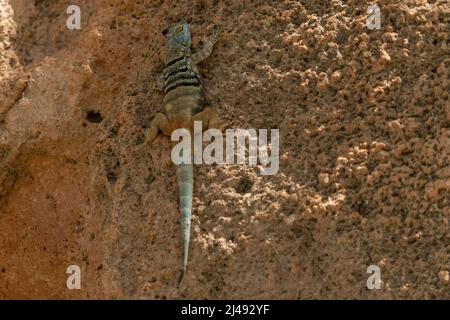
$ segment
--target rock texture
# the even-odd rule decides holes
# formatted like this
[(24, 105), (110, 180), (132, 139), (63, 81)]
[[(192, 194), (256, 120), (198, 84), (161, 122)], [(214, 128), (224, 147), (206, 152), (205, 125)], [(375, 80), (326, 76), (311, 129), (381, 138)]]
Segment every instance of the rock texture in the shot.
[[(380, 1), (381, 30), (366, 28), (368, 1), (269, 1), (209, 0), (187, 1), (78, 0), (82, 15), (81, 31), (66, 28), (68, 1), (44, 0), (0, 0), (0, 298), (95, 298), (182, 299), (187, 298), (336, 299), (449, 299), (450, 199), (449, 3), (445, 0)], [(276, 176), (260, 176), (258, 168), (239, 165), (196, 166), (194, 212), (189, 271), (180, 290), (176, 286), (181, 258), (181, 238), (176, 179), (170, 157), (170, 143), (167, 137), (158, 138), (150, 148), (144, 144), (145, 130), (154, 114), (162, 109), (162, 94), (155, 90), (154, 74), (162, 70), (164, 29), (181, 17), (190, 21), (195, 48), (202, 44), (215, 25), (222, 25), (223, 33), (212, 56), (201, 65), (208, 105), (218, 108), (222, 120), (230, 128), (278, 128), (280, 132), (280, 170)], [(82, 271), (82, 290), (66, 289), (66, 268), (75, 263)], [(369, 290), (366, 286), (368, 266), (374, 264), (381, 268), (381, 290)]]

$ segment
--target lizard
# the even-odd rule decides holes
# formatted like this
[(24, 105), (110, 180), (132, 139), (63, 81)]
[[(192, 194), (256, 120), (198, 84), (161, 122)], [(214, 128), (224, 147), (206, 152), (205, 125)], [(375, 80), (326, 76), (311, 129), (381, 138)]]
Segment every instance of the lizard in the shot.
[[(220, 31), (218, 26), (201, 49), (192, 54), (191, 47), (191, 37), (188, 22), (182, 21), (169, 28), (166, 35), (164, 60), (165, 66), (163, 72), (156, 80), (157, 88), (164, 91), (163, 105), (165, 113), (156, 113), (147, 130), (146, 139), (147, 143), (153, 142), (160, 132), (169, 137), (174, 130), (182, 128), (189, 130), (192, 136), (194, 121), (202, 121), (202, 131), (211, 128), (219, 128), (219, 117), (215, 108), (204, 108), (204, 97), (201, 78), (197, 65), (211, 55), (214, 45), (217, 41)], [(183, 257), (180, 277), (178, 282), (179, 286), (187, 270), (190, 237), (192, 210), (193, 184), (193, 167), (192, 162), (176, 165), (176, 172), (178, 185), (181, 216), (183, 251)]]

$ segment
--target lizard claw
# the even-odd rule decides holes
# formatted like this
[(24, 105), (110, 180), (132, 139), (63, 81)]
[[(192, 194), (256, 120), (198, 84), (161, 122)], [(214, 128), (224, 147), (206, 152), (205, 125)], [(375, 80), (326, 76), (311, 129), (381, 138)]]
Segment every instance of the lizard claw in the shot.
[(215, 39), (217, 39), (220, 33), (221, 33), (222, 27), (220, 26), (215, 26), (213, 31), (212, 36)]

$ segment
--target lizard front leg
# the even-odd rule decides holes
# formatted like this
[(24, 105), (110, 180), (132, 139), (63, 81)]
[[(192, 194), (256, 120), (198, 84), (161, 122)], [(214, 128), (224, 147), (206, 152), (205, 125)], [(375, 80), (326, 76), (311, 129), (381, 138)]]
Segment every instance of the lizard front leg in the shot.
[(163, 73), (159, 73), (155, 75), (154, 78), (156, 85), (156, 89), (159, 91), (164, 91), (164, 75)]
[(170, 135), (169, 124), (169, 123), (168, 119), (166, 115), (162, 113), (156, 113), (154, 117), (149, 126), (146, 137), (146, 142), (150, 144), (157, 136), (160, 130), (166, 135)]
[(214, 45), (217, 41), (221, 30), (220, 27), (216, 27), (213, 33), (205, 44), (203, 48), (191, 55), (191, 59), (193, 64), (196, 65), (204, 60), (209, 57), (212, 52)]

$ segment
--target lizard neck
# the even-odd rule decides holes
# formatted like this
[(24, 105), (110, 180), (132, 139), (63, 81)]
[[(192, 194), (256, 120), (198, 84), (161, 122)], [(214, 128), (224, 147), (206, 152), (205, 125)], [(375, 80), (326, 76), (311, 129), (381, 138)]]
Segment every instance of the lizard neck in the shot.
[(174, 61), (175, 61), (184, 57), (187, 57), (191, 55), (191, 50), (187, 48), (177, 48), (173, 49), (167, 49), (165, 57), (165, 61), (164, 61), (166, 66), (170, 64)]

